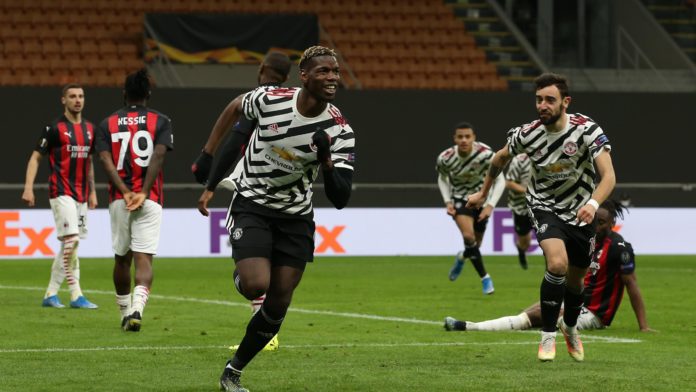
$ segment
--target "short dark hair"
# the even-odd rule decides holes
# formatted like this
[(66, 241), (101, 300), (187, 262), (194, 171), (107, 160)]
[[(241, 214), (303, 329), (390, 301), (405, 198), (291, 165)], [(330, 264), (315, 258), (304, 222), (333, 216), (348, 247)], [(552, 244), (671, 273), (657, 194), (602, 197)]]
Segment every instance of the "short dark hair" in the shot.
[(618, 217), (622, 219), (624, 218), (624, 212), (628, 212), (627, 208), (622, 205), (619, 201), (612, 199), (606, 199), (599, 207), (607, 210), (614, 220)]
[(62, 91), (62, 97), (65, 97), (69, 89), (78, 88), (83, 89), (83, 88), (80, 84), (76, 83), (70, 83), (63, 86)]
[(559, 91), (562, 99), (569, 96), (568, 81), (565, 76), (553, 73), (544, 73), (536, 78), (534, 81), (537, 90), (553, 85), (557, 87)]
[(267, 54), (263, 61), (264, 66), (268, 67), (277, 73), (284, 78), (288, 78), (287, 77), (291, 69), (292, 63), (289, 57), (286, 53), (276, 51), (272, 51)]
[(468, 128), (474, 130), (474, 128), (472, 124), (468, 122), (463, 121), (456, 124), (454, 130), (455, 128), (455, 132), (457, 129)]
[(137, 100), (148, 99), (150, 95), (151, 86), (149, 74), (146, 68), (141, 69), (128, 75), (125, 80), (124, 91), (125, 89), (126, 99), (133, 100)]
[(336, 57), (335, 51), (329, 48), (322, 46), (312, 46), (304, 51), (299, 63), (299, 68), (302, 70), (306, 70), (306, 67), (309, 61), (316, 57), (325, 56), (329, 56)]

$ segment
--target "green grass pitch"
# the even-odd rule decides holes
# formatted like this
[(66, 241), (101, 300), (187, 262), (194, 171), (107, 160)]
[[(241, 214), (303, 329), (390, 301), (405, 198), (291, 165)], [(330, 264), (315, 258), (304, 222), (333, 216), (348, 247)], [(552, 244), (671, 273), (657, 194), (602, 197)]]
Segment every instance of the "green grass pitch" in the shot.
[[(565, 352), (565, 346), (559, 334), (556, 361), (542, 364), (536, 358), (539, 332), (445, 332), (441, 324), (445, 315), (477, 321), (517, 313), (537, 299), (543, 271), (543, 258), (530, 256), (530, 270), (520, 270), (515, 257), (485, 257), (485, 262), (497, 288), (494, 295), (482, 296), (480, 281), (469, 264), (455, 283), (446, 279), (453, 257), (356, 257), (318, 258), (306, 271), (280, 333), (280, 351), (260, 353), (246, 369), (242, 383), (253, 392), (272, 391), (696, 391), (696, 295), (693, 288), (696, 281), (696, 258), (684, 256), (637, 256), (637, 274), (646, 304), (649, 323), (659, 333), (639, 333), (627, 294), (612, 326), (608, 330), (583, 333), (587, 360), (576, 364)], [(39, 306), (49, 277), (50, 260), (0, 260), (0, 391), (214, 391), (231, 345), (239, 343), (250, 315), (249, 304), (232, 288), (232, 261), (225, 259), (156, 259), (154, 283), (140, 333), (122, 333), (111, 280), (112, 261), (107, 259), (82, 259), (82, 285), (87, 297), (101, 307), (96, 310), (52, 309)], [(62, 290), (60, 297), (67, 305), (69, 294)]]

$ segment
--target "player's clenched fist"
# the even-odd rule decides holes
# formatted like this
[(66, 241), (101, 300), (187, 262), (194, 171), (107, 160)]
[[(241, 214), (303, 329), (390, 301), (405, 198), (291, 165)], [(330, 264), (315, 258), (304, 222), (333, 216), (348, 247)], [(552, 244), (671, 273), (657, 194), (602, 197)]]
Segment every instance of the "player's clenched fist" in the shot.
[(316, 149), (317, 157), (318, 161), (323, 164), (330, 160), (331, 153), (330, 152), (330, 146), (331, 140), (329, 135), (323, 130), (317, 130), (312, 136), (312, 141), (317, 150)]

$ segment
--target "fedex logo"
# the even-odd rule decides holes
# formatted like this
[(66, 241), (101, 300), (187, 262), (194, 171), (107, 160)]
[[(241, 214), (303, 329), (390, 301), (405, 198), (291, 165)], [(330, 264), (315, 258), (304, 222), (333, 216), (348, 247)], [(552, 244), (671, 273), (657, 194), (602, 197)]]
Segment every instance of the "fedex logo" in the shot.
[[(493, 226), (493, 252), (503, 252), (504, 236), (513, 235), (513, 244), (516, 239), (517, 235), (515, 231), (512, 211), (508, 210), (495, 210), (491, 218)], [(532, 229), (532, 242), (527, 252), (528, 253), (534, 252), (538, 247), (535, 231)]]
[[(30, 256), (38, 254), (44, 256), (54, 256), (53, 250), (48, 246), (47, 241), (54, 228), (50, 226), (41, 228), (25, 227), (16, 227), (16, 222), (20, 222), (20, 213), (17, 211), (0, 211), (0, 256)], [(27, 246), (14, 245), (20, 242), (27, 242)]]
[[(320, 225), (315, 229), (315, 254), (344, 254), (347, 252), (340, 242), (339, 236), (342, 234), (346, 227), (345, 225), (338, 225), (331, 227)], [(210, 211), (210, 245), (209, 252), (212, 254), (222, 254), (221, 244), (224, 242), (229, 247), (229, 234), (225, 226), (226, 220), (226, 212), (222, 211)]]

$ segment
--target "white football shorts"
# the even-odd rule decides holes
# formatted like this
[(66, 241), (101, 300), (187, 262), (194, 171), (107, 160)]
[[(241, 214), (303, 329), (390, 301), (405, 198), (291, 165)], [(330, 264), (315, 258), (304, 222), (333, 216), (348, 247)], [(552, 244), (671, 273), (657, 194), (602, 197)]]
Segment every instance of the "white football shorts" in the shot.
[(126, 209), (126, 202), (122, 199), (117, 199), (110, 203), (109, 208), (112, 236), (112, 247), (115, 254), (121, 256), (125, 255), (130, 250), (137, 252), (156, 255), (159, 242), (162, 213), (162, 207), (157, 203), (149, 199), (144, 202), (140, 209), (130, 212)]
[(62, 195), (55, 198), (49, 199), (55, 222), (57, 238), (78, 234), (80, 238), (86, 238), (87, 234), (87, 212), (88, 208), (87, 203), (80, 203), (69, 196)]

